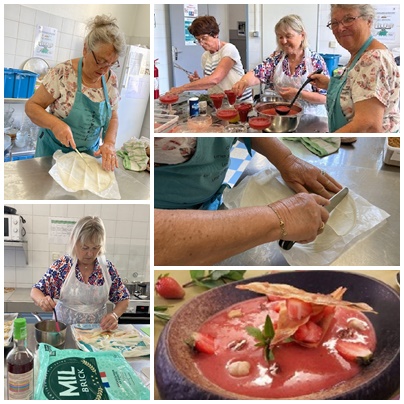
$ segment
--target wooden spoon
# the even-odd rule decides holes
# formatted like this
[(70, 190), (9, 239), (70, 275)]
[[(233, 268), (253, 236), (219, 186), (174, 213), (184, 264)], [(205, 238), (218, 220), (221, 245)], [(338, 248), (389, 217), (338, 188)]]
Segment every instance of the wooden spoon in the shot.
[[(287, 115), (290, 111), (292, 107), (292, 106), (300, 94), (303, 89), (307, 84), (313, 80), (311, 77), (308, 77), (296, 94), (289, 105), (290, 106), (284, 105), (275, 107), (275, 111), (276, 111), (278, 115)], [(324, 69), (320, 68), (313, 73), (311, 74), (321, 74), (323, 70)]]

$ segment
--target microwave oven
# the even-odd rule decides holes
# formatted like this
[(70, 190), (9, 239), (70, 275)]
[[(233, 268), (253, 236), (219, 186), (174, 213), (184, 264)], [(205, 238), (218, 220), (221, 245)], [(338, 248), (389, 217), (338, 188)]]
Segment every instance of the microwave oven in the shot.
[(23, 220), (21, 216), (16, 214), (4, 214), (4, 241), (23, 241), (25, 236), (26, 232), (23, 226)]

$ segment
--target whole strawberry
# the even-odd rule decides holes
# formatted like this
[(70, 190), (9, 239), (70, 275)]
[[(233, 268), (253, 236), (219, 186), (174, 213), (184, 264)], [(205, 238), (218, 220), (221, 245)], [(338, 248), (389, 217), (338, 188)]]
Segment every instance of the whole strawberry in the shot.
[(170, 274), (165, 274), (159, 276), (157, 281), (155, 285), (155, 291), (162, 297), (168, 299), (181, 299), (185, 296), (185, 291), (179, 283), (173, 278), (167, 275)]

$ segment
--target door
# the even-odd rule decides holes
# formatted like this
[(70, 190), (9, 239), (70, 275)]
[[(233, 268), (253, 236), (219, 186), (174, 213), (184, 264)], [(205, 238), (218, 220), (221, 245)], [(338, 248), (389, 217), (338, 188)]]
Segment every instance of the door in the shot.
[[(197, 70), (198, 74), (202, 77), (201, 61), (201, 56), (203, 52), (203, 48), (196, 43), (192, 44), (190, 42), (193, 38), (189, 33), (185, 25), (190, 25), (193, 18), (184, 16), (187, 12), (185, 6), (181, 4), (177, 5), (170, 5), (169, 8), (170, 21), (171, 39), (171, 56), (173, 76), (173, 86), (176, 87), (184, 84), (189, 81), (186, 73), (174, 67), (174, 63), (178, 63), (182, 67), (187, 70), (193, 72)], [(204, 5), (198, 4), (197, 7), (197, 16), (201, 16), (208, 15), (208, 7), (205, 3)], [(188, 14), (190, 14), (192, 10), (188, 10)]]

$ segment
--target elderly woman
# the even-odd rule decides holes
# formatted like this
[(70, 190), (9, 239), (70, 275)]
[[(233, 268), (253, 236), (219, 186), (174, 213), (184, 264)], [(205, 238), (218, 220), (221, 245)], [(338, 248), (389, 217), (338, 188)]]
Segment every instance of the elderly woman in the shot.
[[(171, 93), (179, 94), (185, 91), (196, 90), (208, 90), (208, 93), (222, 93), (226, 90), (230, 90), (234, 84), (243, 76), (244, 71), (240, 55), (236, 47), (232, 44), (219, 39), (219, 26), (214, 16), (203, 16), (195, 19), (188, 29), (205, 51), (202, 56), (202, 66), (205, 77), (200, 78), (197, 72), (188, 76), (190, 82), (179, 87), (175, 87), (170, 90)], [(252, 92), (248, 88), (241, 96), (240, 101), (244, 101), (251, 98)]]
[(351, 56), (342, 74), (338, 77), (327, 78), (319, 75), (313, 75), (316, 85), (327, 90), (327, 106), (330, 132), (346, 133), (369, 132), (398, 132), (400, 119), (399, 106), (399, 92), (400, 86), (399, 71), (392, 54), (384, 45), (372, 37), (371, 29), (376, 13), (370, 4), (336, 4), (331, 6), (331, 19), (327, 26), (332, 30), (339, 44), (349, 52)]
[[(41, 85), (32, 97), (27, 101), (25, 111), (32, 121), (43, 129), (39, 134), (36, 148), (35, 157), (39, 157), (52, 155), (57, 150), (62, 150), (65, 154), (75, 149), (97, 156), (102, 156), (102, 168), (112, 171), (118, 164), (115, 151), (115, 146), (118, 124), (118, 118), (117, 111), (119, 96), (117, 85), (117, 77), (112, 69), (119, 66), (118, 57), (123, 53), (125, 46), (124, 34), (120, 31), (114, 18), (103, 15), (94, 18), (88, 25), (88, 34), (85, 39), (83, 57), (70, 60), (59, 64), (48, 72)], [(100, 146), (100, 137), (103, 138)]]
[(281, 141), (272, 137), (257, 138), (257, 137), (242, 139), (249, 150), (253, 149), (267, 158), (280, 172), (287, 185), (297, 194), (266, 206), (258, 206), (218, 211), (221, 195), (226, 186), (223, 182), (230, 162), (230, 150), (236, 138), (213, 137), (183, 138), (155, 138), (154, 203), (155, 208), (154, 219), (154, 257), (156, 265), (212, 265), (256, 246), (281, 239), (305, 243), (314, 240), (323, 230), (329, 216), (324, 206), (329, 204), (328, 198), (341, 189), (341, 185), (325, 172), (293, 155)]
[[(309, 50), (308, 45), (308, 40), (305, 28), (300, 17), (296, 15), (289, 15), (284, 17), (276, 24), (275, 29), (276, 38), (278, 46), (277, 50), (273, 53), (261, 64), (241, 78), (232, 88), (238, 95), (243, 93), (247, 88), (262, 83), (267, 84), (272, 91), (286, 100), (291, 101), (310, 74), (320, 68), (324, 70), (322, 74), (329, 75), (325, 61), (318, 53)], [(320, 89), (315, 86), (308, 84), (300, 94), (298, 102), (303, 108), (305, 113), (326, 116), (325, 104), (326, 100), (326, 91)]]
[[(129, 301), (129, 293), (113, 264), (105, 259), (104, 255), (106, 235), (103, 223), (99, 217), (86, 216), (79, 220), (73, 228), (70, 238), (70, 250), (69, 255), (65, 255), (54, 262), (45, 274), (33, 287), (31, 291), (31, 297), (36, 305), (44, 311), (56, 310), (58, 320), (66, 324), (85, 323), (99, 323), (104, 330), (112, 330), (118, 327), (118, 318), (126, 311)], [(115, 306), (111, 313), (107, 313), (106, 304), (110, 300)], [(59, 299), (56, 304), (53, 299)]]

